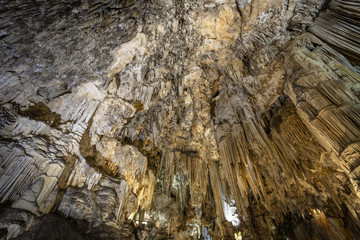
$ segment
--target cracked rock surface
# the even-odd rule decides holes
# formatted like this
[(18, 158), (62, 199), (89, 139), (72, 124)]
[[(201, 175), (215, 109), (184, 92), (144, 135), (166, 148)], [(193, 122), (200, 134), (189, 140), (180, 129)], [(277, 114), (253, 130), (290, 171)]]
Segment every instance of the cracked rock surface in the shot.
[(359, 0), (198, 0), (74, 0), (68, 1), (0, 0), (0, 239), (273, 239), (358, 239), (360, 228), (360, 4)]

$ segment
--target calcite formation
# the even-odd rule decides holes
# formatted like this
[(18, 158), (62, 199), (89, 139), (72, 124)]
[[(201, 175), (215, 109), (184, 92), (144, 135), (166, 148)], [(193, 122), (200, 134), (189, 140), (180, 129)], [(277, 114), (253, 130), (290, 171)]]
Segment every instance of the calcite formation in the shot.
[(360, 2), (356, 0), (142, 0), (75, 0), (69, 1), (1, 0), (0, 8), (0, 239), (281, 239), (359, 239), (360, 233)]

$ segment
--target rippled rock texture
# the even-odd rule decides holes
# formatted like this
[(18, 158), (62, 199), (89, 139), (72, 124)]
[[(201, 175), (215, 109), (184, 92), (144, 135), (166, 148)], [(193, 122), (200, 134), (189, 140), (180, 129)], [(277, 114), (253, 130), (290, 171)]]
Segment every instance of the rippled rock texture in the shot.
[(46, 1), (34, 0), (1, 0), (0, 8), (0, 239), (311, 239), (357, 239), (360, 234), (360, 23), (360, 2), (356, 0), (208, 0), (97, 0)]

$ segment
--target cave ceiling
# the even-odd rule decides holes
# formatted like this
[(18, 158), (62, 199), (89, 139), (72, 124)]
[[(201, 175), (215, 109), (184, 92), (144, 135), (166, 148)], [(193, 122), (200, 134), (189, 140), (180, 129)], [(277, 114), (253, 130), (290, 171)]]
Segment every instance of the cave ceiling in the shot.
[(0, 239), (85, 239), (238, 239), (325, 239), (359, 239), (360, 231), (360, 0), (136, 0), (51, 0), (0, 0)]

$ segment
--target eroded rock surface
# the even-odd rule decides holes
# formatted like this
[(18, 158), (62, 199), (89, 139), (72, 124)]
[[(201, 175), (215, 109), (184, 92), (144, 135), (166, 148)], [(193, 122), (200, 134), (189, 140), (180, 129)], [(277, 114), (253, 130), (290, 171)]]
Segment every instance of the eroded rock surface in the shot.
[(357, 239), (360, 234), (360, 88), (359, 1), (321, 0), (199, 0), (161, 0), (155, 1), (133, 0), (16, 1), (2, 0), (0, 7), (0, 239), (271, 239)]

